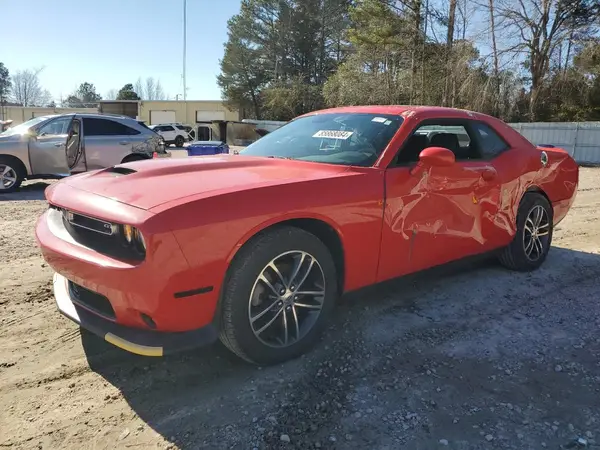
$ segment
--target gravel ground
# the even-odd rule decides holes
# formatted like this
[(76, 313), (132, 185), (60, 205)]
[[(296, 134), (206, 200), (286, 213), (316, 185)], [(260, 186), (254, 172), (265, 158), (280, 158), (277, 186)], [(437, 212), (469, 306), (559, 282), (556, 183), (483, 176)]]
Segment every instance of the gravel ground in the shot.
[(600, 284), (600, 169), (581, 169), (580, 191), (574, 208), (555, 232), (554, 245), (544, 267), (532, 274), (511, 273), (487, 261), (434, 270), (352, 294), (341, 300), (332, 325), (317, 349), (304, 357), (280, 366), (265, 368), (250, 367), (228, 353), (221, 345), (162, 359), (150, 359), (128, 354), (79, 329), (56, 312), (51, 293), (51, 273), (34, 245), (33, 225), (45, 207), (42, 182), (28, 183), (20, 193), (1, 197), (0, 213), (0, 448), (107, 449), (121, 448), (294, 449), (544, 449), (600, 447)]

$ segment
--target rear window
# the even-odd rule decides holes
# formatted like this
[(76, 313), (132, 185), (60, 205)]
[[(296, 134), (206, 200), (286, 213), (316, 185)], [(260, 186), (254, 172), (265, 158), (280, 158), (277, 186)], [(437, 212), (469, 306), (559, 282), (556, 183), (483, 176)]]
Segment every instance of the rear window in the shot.
[(84, 117), (83, 120), (85, 136), (107, 136), (130, 135), (140, 134), (140, 132), (119, 122), (113, 120), (102, 118), (92, 118)]

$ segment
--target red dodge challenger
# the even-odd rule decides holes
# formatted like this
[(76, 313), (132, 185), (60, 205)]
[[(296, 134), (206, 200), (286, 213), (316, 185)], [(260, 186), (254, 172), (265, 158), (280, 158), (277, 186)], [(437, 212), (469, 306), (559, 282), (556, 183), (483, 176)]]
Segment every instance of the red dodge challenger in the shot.
[(133, 353), (157, 356), (210, 343), (218, 339), (243, 359), (258, 364), (272, 364), (298, 356), (312, 347), (329, 319), (337, 297), (342, 293), (471, 255), (497, 251), (500, 263), (512, 270), (529, 271), (538, 268), (546, 258), (551, 245), (553, 227), (564, 218), (574, 201), (578, 183), (578, 166), (564, 149), (536, 147), (502, 121), (479, 113), (447, 108), (402, 106), (366, 106), (329, 109), (301, 116), (252, 144), (238, 154), (132, 162), (67, 178), (46, 188), (49, 208), (38, 221), (36, 235), (44, 258), (54, 270), (54, 292), (59, 312), (115, 345)]

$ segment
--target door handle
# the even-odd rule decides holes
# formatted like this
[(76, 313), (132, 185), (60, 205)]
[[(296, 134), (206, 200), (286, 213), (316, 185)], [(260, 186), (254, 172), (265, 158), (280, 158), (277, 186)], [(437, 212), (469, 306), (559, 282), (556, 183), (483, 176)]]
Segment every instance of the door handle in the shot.
[(126, 145), (130, 143), (127, 141), (120, 141), (119, 144), (122, 145)]
[(497, 175), (497, 174), (496, 170), (488, 168), (487, 168), (481, 171), (481, 177), (486, 181), (490, 181), (494, 179)]

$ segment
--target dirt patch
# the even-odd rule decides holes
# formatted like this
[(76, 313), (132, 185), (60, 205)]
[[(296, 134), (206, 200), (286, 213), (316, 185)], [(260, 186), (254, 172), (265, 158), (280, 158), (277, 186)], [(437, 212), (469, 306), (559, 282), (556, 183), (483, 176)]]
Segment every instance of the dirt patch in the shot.
[(600, 444), (600, 309), (598, 280), (600, 272), (600, 169), (582, 169), (580, 189), (574, 209), (555, 231), (553, 248), (543, 268), (531, 274), (511, 273), (490, 262), (441, 269), (391, 282), (344, 298), (321, 345), (309, 355), (284, 365), (266, 368), (251, 367), (236, 359), (219, 345), (159, 360), (127, 354), (80, 330), (56, 312), (51, 293), (51, 272), (39, 255), (33, 235), (33, 225), (46, 206), (42, 196), (45, 183), (34, 185), (0, 202), (0, 447), (14, 449), (44, 448), (77, 449), (151, 448), (212, 449), (246, 448), (429, 449), (436, 448), (469, 449), (537, 449)]

